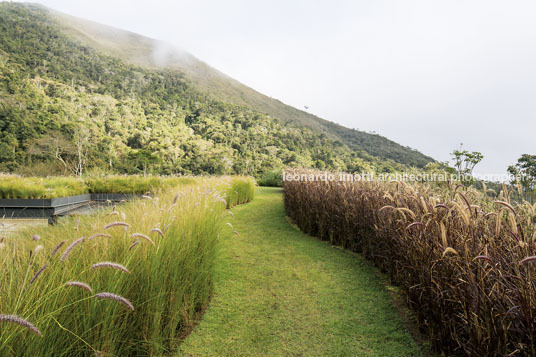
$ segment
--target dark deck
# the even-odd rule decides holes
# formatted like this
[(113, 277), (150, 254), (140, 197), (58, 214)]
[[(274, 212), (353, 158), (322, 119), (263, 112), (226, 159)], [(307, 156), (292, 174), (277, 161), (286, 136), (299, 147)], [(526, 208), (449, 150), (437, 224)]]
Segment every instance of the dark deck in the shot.
[(140, 196), (141, 195), (126, 194), (100, 193), (98, 194), (87, 194), (65, 197), (49, 199), (0, 199), (0, 217), (15, 219), (19, 218), (48, 219), (49, 223), (54, 223), (58, 217), (86, 211), (94, 206), (108, 202), (112, 203), (116, 202), (127, 201)]

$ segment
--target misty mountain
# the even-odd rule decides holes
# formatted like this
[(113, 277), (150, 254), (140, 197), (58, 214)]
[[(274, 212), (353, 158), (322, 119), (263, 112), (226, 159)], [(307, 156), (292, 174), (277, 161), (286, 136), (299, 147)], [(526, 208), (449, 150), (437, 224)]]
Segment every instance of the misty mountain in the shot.
[(425, 155), (380, 136), (349, 129), (294, 108), (260, 93), (221, 73), (188, 53), (157, 40), (56, 12), (38, 5), (0, 3), (0, 170), (20, 171), (22, 167), (32, 167), (35, 171), (42, 165), (54, 166), (58, 170), (68, 170), (72, 162), (80, 159), (80, 151), (88, 168), (125, 172), (152, 171), (162, 173), (238, 173), (255, 175), (285, 166), (302, 166), (353, 171), (372, 169), (388, 171), (410, 166), (422, 167), (433, 160)]

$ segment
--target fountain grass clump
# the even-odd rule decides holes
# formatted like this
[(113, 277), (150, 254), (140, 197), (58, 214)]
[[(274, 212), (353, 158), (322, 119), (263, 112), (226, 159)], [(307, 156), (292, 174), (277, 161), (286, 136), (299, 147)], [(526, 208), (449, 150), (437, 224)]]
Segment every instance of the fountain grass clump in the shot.
[(32, 356), (49, 355), (59, 356), (98, 355), (122, 356), (133, 355), (163, 355), (173, 350), (179, 337), (190, 329), (208, 303), (212, 290), (213, 268), (220, 236), (234, 233), (224, 222), (231, 217), (227, 212), (227, 207), (252, 200), (254, 181), (248, 178), (235, 177), (189, 179), (188, 183), (164, 189), (112, 209), (100, 210), (95, 214), (61, 221), (55, 226), (40, 228), (29, 228), (6, 240), (0, 250), (0, 263), (4, 272), (0, 275), (0, 355)]

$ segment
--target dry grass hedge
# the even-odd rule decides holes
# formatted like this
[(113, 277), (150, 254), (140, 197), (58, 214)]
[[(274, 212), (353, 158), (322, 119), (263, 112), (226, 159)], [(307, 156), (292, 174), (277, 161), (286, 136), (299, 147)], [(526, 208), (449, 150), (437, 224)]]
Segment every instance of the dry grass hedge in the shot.
[(363, 253), (390, 276), (391, 280), (401, 286), (407, 297), (407, 302), (417, 314), (422, 328), (429, 336), (436, 349), (443, 352), (477, 356), (512, 355), (536, 355), (536, 263), (535, 230), (536, 204), (510, 202), (508, 190), (492, 199), (478, 191), (451, 183), (430, 185), (398, 182), (309, 182), (285, 181), (284, 186), (284, 198), (287, 215), (305, 232), (349, 249)]

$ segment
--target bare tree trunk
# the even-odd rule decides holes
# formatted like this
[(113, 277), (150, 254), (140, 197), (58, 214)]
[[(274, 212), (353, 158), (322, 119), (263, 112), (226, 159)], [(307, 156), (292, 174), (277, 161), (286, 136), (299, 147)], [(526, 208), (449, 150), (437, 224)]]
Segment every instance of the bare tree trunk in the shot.
[(62, 158), (61, 153), (61, 151), (59, 145), (57, 145), (55, 149), (55, 157), (62, 163), (66, 170), (73, 172), (72, 168), (68, 165), (66, 161)]
[(89, 132), (86, 132), (85, 128), (80, 128), (75, 132), (74, 139), (77, 152), (76, 175), (82, 176), (86, 158), (86, 154), (85, 150), (89, 137)]

